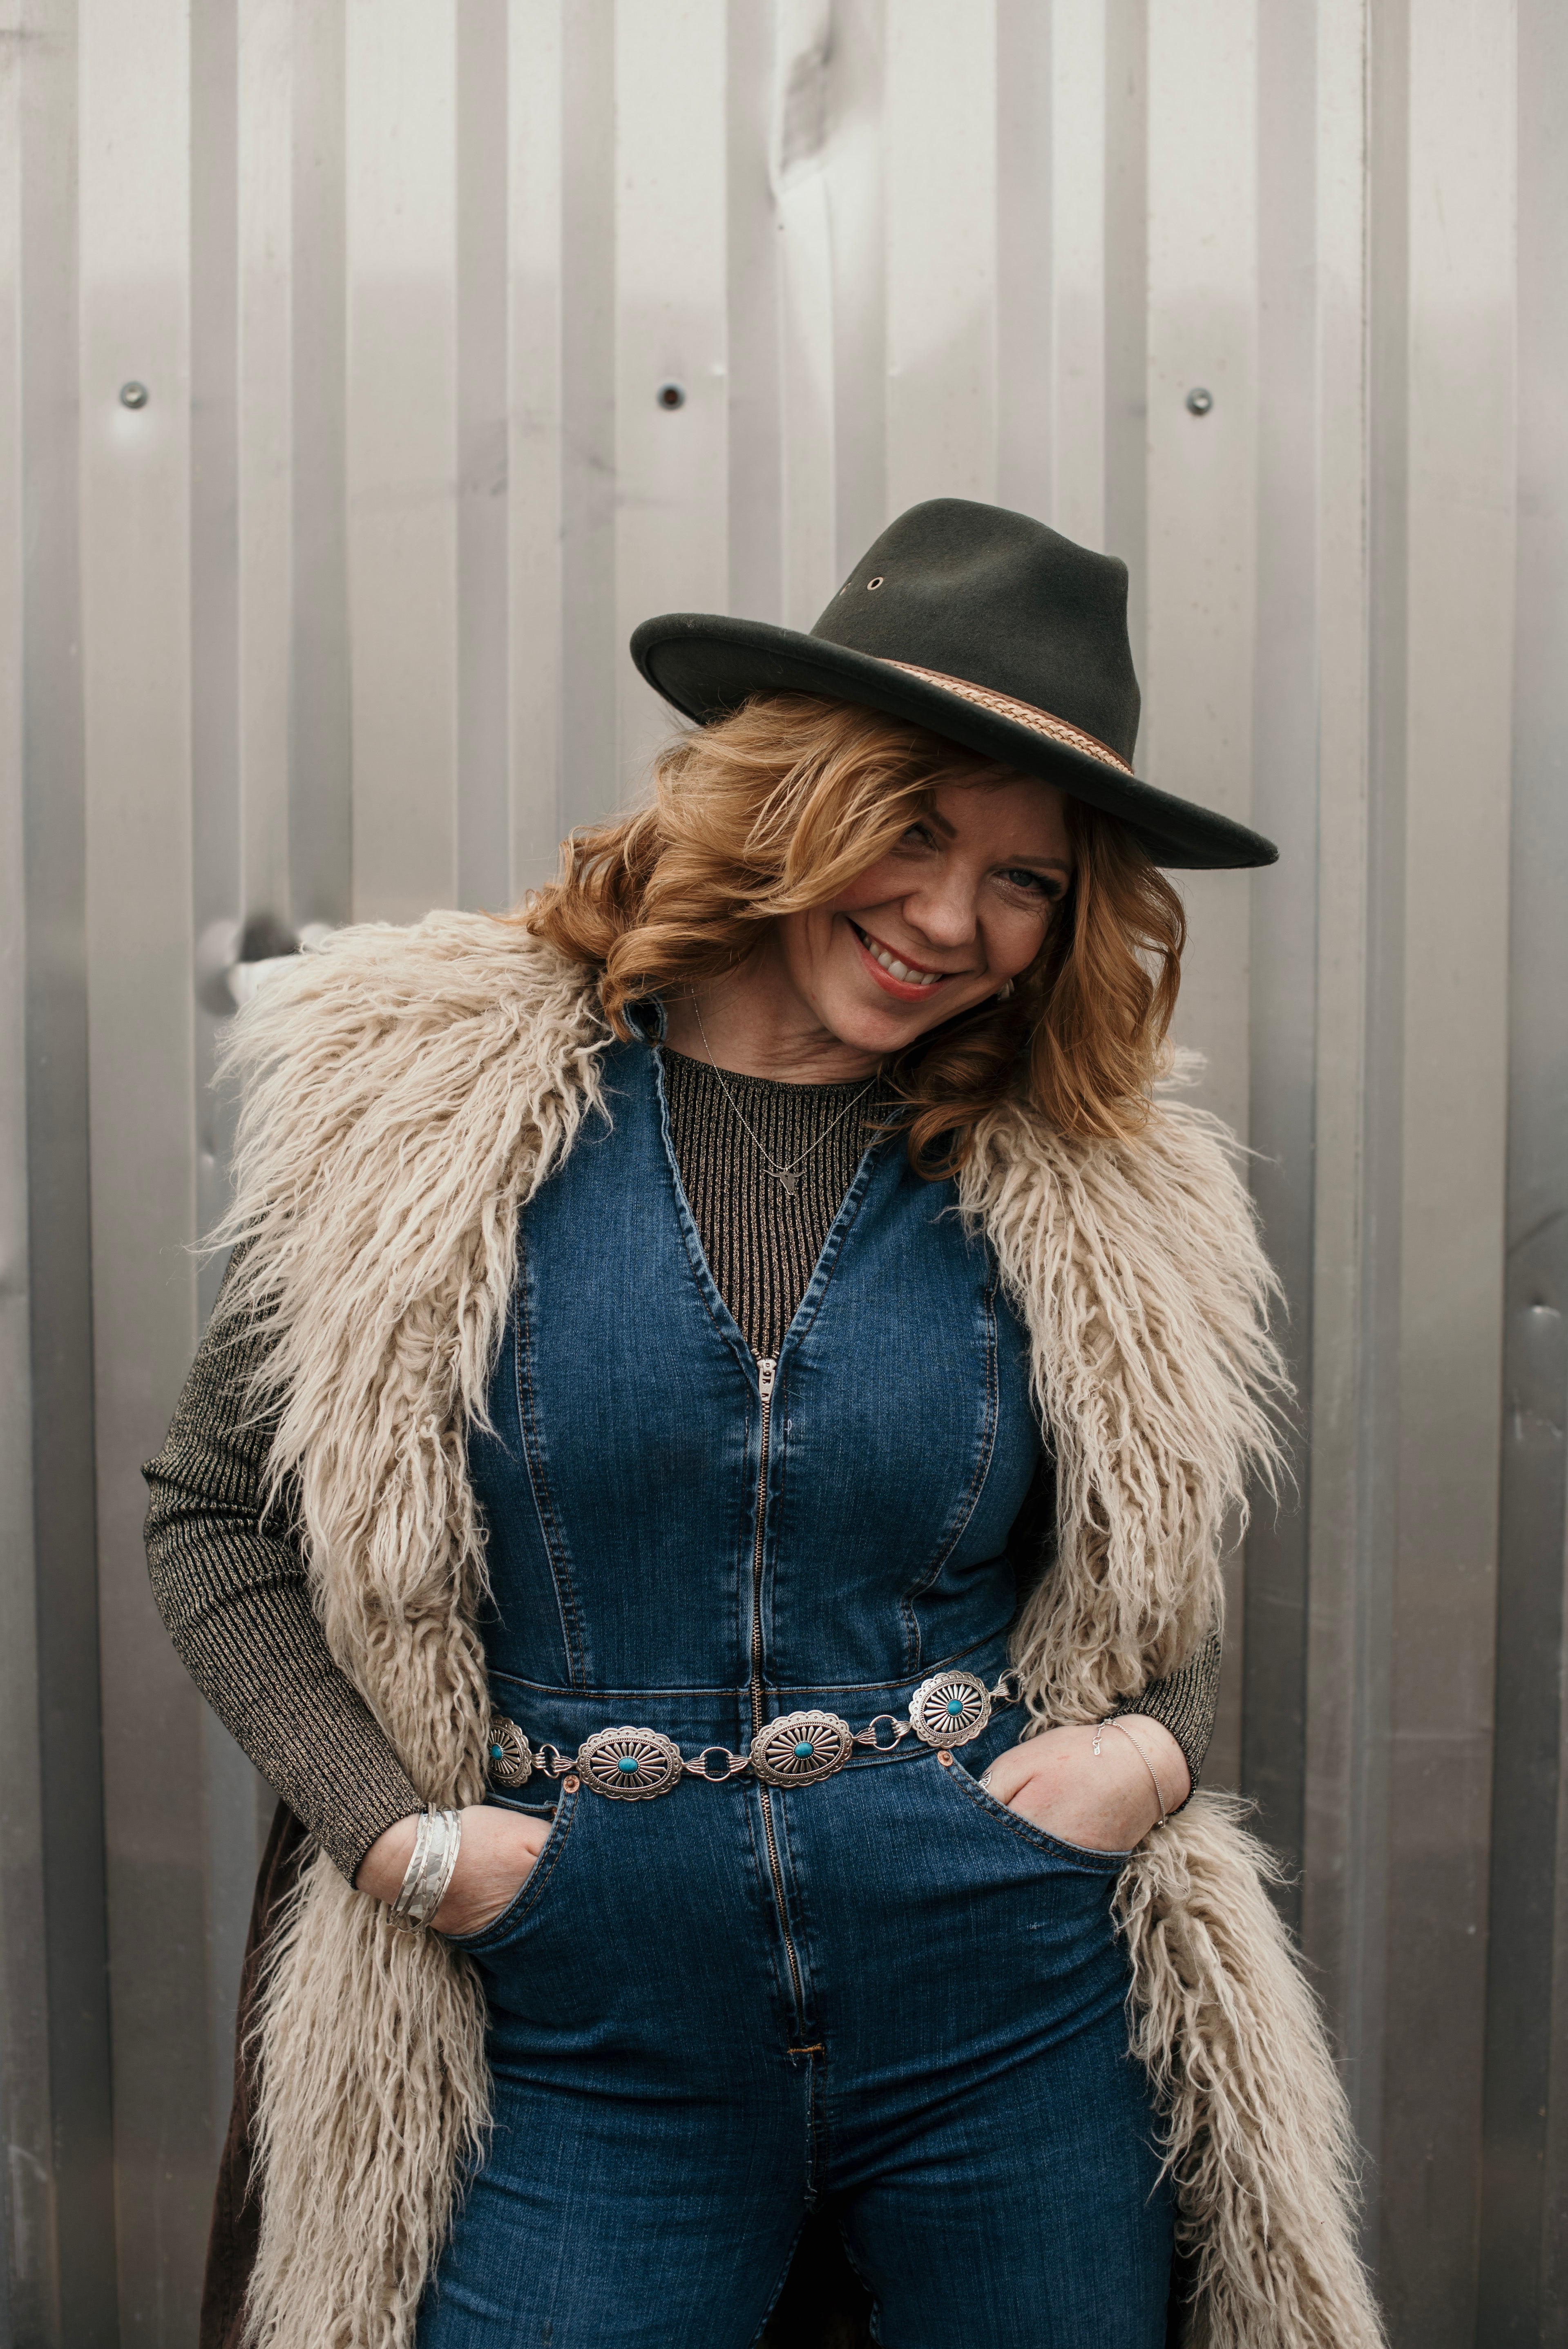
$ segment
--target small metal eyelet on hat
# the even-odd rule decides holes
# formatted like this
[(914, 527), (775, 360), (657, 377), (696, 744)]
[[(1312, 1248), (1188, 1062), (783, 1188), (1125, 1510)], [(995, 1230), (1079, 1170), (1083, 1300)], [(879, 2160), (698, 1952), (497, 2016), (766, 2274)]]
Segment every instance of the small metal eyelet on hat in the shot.
[(875, 591), (881, 588), (885, 583), (882, 575), (878, 575), (870, 579), (867, 583), (867, 592)]

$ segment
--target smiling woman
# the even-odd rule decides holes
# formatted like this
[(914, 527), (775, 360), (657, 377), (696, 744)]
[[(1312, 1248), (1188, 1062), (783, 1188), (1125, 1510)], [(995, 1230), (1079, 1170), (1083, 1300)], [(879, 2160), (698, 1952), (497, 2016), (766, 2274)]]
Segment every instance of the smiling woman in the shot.
[(696, 725), (659, 759), (649, 806), (566, 843), (559, 879), (513, 917), (436, 914), (409, 933), (371, 926), (294, 959), (236, 1020), (235, 1062), (249, 1073), (228, 1239), (243, 1240), (150, 1485), (153, 1581), (182, 1655), (317, 1847), (261, 1918), (236, 2126), (213, 2245), (225, 2332), (279, 2349), (494, 2349), (557, 2337), (577, 2349), (795, 2349), (784, 2279), (809, 2212), (841, 2242), (875, 2338), (917, 2349), (961, 2338), (996, 2349), (1164, 2349), (1179, 2238), (1196, 2263), (1191, 2333), (1216, 2349), (1370, 2349), (1376, 2338), (1346, 2222), (1344, 2098), (1248, 1842), (1224, 1802), (1197, 1794), (1219, 1673), (1221, 1542), (1275, 1463), (1282, 1369), (1265, 1326), (1272, 1281), (1234, 1167), (1208, 1122), (1153, 1092), (1180, 970), (1182, 909), (1158, 865), (1266, 862), (1269, 843), (1138, 781), (1124, 568), (1022, 516), (942, 500), (891, 524), (808, 636), (719, 616), (668, 616), (637, 631), (633, 657)]
[(882, 1071), (921, 1171), (935, 1178), (964, 1163), (975, 1122), (1020, 1088), (1054, 1129), (1085, 1140), (1125, 1139), (1142, 1127), (1177, 992), (1185, 928), (1181, 900), (1128, 827), (1039, 776), (1024, 775), (876, 709), (790, 693), (753, 696), (737, 713), (676, 740), (657, 763), (653, 805), (565, 843), (561, 876), (524, 912), (525, 927), (575, 960), (600, 966), (603, 1007), (622, 1035), (629, 1005), (652, 995), (666, 999), (670, 1042), (752, 1075), (823, 1082)]

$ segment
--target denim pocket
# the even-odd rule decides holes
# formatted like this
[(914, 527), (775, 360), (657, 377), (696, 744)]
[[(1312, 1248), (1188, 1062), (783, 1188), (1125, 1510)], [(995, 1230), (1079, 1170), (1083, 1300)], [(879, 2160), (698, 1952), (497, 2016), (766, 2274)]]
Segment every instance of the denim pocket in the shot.
[[(506, 1908), (486, 1926), (471, 1934), (444, 1934), (441, 1937), (453, 1949), (471, 1955), (486, 1956), (507, 1946), (535, 1912), (558, 1869), (581, 1798), (581, 1792), (563, 1790), (556, 1806), (550, 1830), (528, 1873)], [(504, 1808), (521, 1810), (522, 1805), (505, 1804)]]
[(1078, 1868), (1112, 1875), (1118, 1874), (1133, 1855), (1128, 1850), (1106, 1850), (1076, 1846), (1049, 1833), (999, 1801), (957, 1759), (944, 1769), (939, 1763), (941, 1776), (950, 1783), (958, 1795), (976, 1811), (1034, 1849)]

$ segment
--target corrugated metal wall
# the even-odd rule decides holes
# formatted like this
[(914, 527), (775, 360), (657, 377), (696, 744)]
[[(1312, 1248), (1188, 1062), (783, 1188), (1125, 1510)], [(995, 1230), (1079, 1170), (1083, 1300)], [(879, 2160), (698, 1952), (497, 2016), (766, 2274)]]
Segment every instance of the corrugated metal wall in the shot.
[(1298, 1507), (1255, 1530), (1236, 1592), (1216, 1775), (1249, 1788), (1299, 1874), (1289, 1898), (1335, 2020), (1371, 2163), (1367, 2230), (1399, 2348), (1568, 2342), (1568, 1813), (1563, 1795), (1564, 1290), (1568, 1284), (1568, 17), (1550, 0), (0, 0), (0, 1647), (7, 2339), (81, 2349), (192, 2340), (206, 2196), (226, 2108), (229, 2021), (261, 1812), (255, 1781), (180, 1672), (146, 1593), (137, 1463), (158, 1444), (210, 1293), (185, 1250), (223, 1195), (223, 1130), (204, 1087), (233, 977), (311, 925), (504, 902), (547, 870), (559, 833), (632, 791), (663, 720), (623, 654), (630, 625), (659, 608), (717, 608), (805, 625), (890, 513), (940, 492), (1001, 500), (1128, 559), (1147, 711), (1139, 768), (1280, 837), (1275, 871), (1196, 878), (1182, 1037), (1210, 1053), (1210, 1097), (1250, 1138), (1307, 1409)]

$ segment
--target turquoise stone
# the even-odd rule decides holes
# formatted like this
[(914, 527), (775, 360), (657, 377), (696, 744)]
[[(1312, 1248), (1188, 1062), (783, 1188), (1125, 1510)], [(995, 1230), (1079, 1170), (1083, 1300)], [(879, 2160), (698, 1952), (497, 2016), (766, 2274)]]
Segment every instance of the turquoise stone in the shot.
[(504, 1758), (504, 1749), (500, 1744), (493, 1744), (490, 1749), (492, 1758), (498, 1760)]
[(961, 1717), (964, 1711), (964, 1701), (961, 1696), (953, 1695), (947, 1700), (946, 1708), (949, 1717), (955, 1719)]
[(804, 1739), (797, 1742), (794, 1747), (795, 1756), (803, 1760), (815, 1759), (815, 1746), (809, 1740)]
[(618, 1758), (618, 1768), (621, 1773), (628, 1775), (637, 1774), (639, 1768), (639, 1761), (637, 1755), (627, 1754)]

